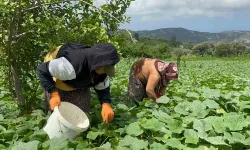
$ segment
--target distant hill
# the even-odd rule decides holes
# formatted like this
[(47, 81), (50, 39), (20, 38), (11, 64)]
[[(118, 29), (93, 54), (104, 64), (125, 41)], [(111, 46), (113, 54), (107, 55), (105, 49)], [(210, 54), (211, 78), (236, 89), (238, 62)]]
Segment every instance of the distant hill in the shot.
[(186, 42), (192, 39), (193, 43), (201, 43), (207, 41), (214, 41), (216, 42), (225, 40), (230, 42), (235, 41), (241, 42), (249, 46), (250, 46), (250, 31), (229, 31), (216, 33), (202, 32), (190, 30), (183, 28), (161, 28), (163, 29), (149, 30), (131, 31), (132, 33), (136, 33), (135, 32), (139, 34), (139, 36), (160, 37), (170, 39), (174, 36), (175, 36), (177, 40), (179, 40), (183, 42)]

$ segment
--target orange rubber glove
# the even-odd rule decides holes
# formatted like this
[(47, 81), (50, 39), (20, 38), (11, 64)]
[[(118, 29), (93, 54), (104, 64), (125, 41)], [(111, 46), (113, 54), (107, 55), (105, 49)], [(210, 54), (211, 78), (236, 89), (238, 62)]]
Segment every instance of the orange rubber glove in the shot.
[(102, 113), (101, 111), (103, 121), (107, 123), (111, 122), (112, 121), (114, 117), (114, 113), (112, 108), (111, 107), (109, 103), (103, 103), (102, 106)]
[(51, 96), (50, 103), (50, 109), (53, 110), (55, 110), (53, 109), (57, 106), (60, 106), (61, 102), (59, 94), (56, 90), (55, 92), (53, 92), (49, 95)]

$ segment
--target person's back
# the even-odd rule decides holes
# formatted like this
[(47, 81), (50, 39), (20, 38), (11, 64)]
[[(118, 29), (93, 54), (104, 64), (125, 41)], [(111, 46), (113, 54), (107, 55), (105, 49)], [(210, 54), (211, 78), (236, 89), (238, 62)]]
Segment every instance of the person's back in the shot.
[(134, 62), (131, 68), (128, 91), (128, 96), (130, 100), (139, 101), (146, 97), (153, 99), (154, 101), (160, 96), (164, 94), (168, 84), (169, 80), (177, 79), (179, 77), (178, 76), (174, 76), (170, 78), (167, 76), (173, 74), (170, 72), (172, 72), (176, 75), (177, 75), (177, 70), (174, 71), (173, 68), (177, 65), (174, 63), (168, 63), (158, 59), (146, 58), (141, 58)]

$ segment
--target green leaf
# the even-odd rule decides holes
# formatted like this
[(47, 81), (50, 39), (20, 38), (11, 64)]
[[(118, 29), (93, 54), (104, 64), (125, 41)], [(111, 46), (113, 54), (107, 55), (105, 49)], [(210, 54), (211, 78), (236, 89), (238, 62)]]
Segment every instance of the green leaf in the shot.
[(206, 131), (212, 130), (212, 125), (208, 122), (207, 122), (204, 120), (196, 120), (195, 122), (194, 120), (193, 128), (197, 130), (198, 132), (198, 136), (203, 139), (207, 137), (207, 135)]
[(180, 103), (174, 108), (174, 110), (175, 112), (183, 115), (187, 115), (190, 113), (188, 111), (190, 110), (189, 105), (190, 107), (190, 102), (185, 102), (187, 101)]
[(165, 124), (159, 121), (158, 119), (154, 118), (149, 119), (143, 118), (139, 121), (139, 124), (144, 128), (150, 130), (157, 131), (161, 130), (162, 126), (163, 128)]
[(158, 143), (155, 142), (150, 145), (150, 150), (166, 150), (167, 148), (165, 145)]
[(15, 134), (15, 131), (13, 130), (7, 130), (1, 133), (1, 134), (3, 138), (7, 141), (12, 141)]
[(178, 139), (174, 138), (169, 138), (171, 139), (164, 140), (164, 143), (168, 146), (173, 147), (171, 148), (184, 149), (185, 147), (185, 146), (181, 144), (181, 143)]
[(0, 115), (0, 121), (3, 121), (4, 119), (4, 117), (1, 113)]
[(94, 140), (99, 136), (104, 134), (104, 132), (99, 132), (89, 131), (87, 135), (88, 140), (89, 139)]
[(170, 99), (166, 96), (161, 96), (160, 98), (156, 99), (156, 102), (164, 104), (166, 104), (170, 102)]
[(160, 121), (164, 122), (170, 118), (169, 115), (161, 110), (154, 110), (152, 114), (152, 115), (158, 119)]
[(100, 147), (105, 149), (108, 150), (113, 149), (111, 148), (111, 144), (108, 142), (104, 144)]
[(212, 125), (215, 131), (215, 132), (219, 133), (223, 133), (225, 129), (223, 119), (222, 117), (212, 116), (208, 116), (210, 117), (205, 118), (206, 122), (210, 122)]
[(198, 118), (205, 118), (206, 115), (208, 115), (208, 110), (204, 110), (206, 109), (206, 105), (205, 105), (200, 101), (194, 101), (190, 106), (191, 111), (192, 109), (192, 114), (190, 115), (195, 116)]
[(136, 122), (129, 124), (129, 125), (126, 129), (127, 134), (133, 136), (138, 136), (142, 134), (143, 132), (143, 131), (140, 126), (139, 123), (140, 122)]
[(39, 142), (40, 141), (32, 141), (27, 143), (21, 142), (19, 142), (18, 145), (15, 146), (11, 149), (14, 150), (38, 150)]
[(64, 149), (68, 147), (69, 140), (66, 138), (52, 138), (54, 139), (50, 139), (49, 142), (49, 150), (59, 150)]
[(226, 132), (225, 131), (224, 136), (223, 138), (229, 142), (229, 144), (234, 144), (234, 140), (230, 133)]
[(220, 108), (218, 103), (217, 103), (213, 100), (206, 100), (202, 103), (204, 104), (208, 107), (212, 109), (215, 109)]
[(145, 107), (152, 108), (159, 108), (159, 107), (156, 103), (151, 101), (152, 100), (148, 100), (147, 102), (146, 100)]
[(122, 111), (127, 111), (129, 109), (126, 105), (122, 104), (117, 104), (117, 109), (124, 110)]
[(206, 88), (204, 89), (203, 90), (203, 91), (201, 95), (203, 97), (206, 99), (216, 99), (220, 97), (220, 90), (216, 89), (210, 89)]
[(185, 143), (189, 143), (194, 144), (196, 145), (199, 141), (199, 139), (198, 135), (196, 131), (192, 129), (185, 129), (184, 131)]
[(46, 132), (42, 129), (37, 131), (29, 137), (30, 140), (33, 141), (31, 140), (36, 140), (42, 142), (43, 142), (49, 138)]
[(241, 130), (245, 127), (248, 126), (248, 121), (247, 123), (244, 117), (244, 115), (235, 113), (233, 112), (230, 113), (224, 114), (224, 123), (225, 127), (227, 127), (232, 131), (237, 131)]
[(187, 92), (186, 96), (188, 97), (192, 97), (197, 99), (201, 96), (197, 93), (193, 92)]
[(119, 142), (119, 146), (128, 146), (132, 149), (135, 150), (139, 150), (147, 148), (148, 144), (148, 142), (146, 141), (140, 140), (136, 138), (132, 137), (128, 135), (126, 135), (123, 140), (122, 138)]
[(208, 137), (204, 139), (208, 142), (209, 142), (214, 145), (227, 145), (229, 144), (225, 143), (224, 138), (221, 136), (217, 136), (215, 137)]
[(25, 126), (23, 126), (18, 128), (17, 129), (17, 133), (22, 136), (27, 135), (25, 134), (29, 133), (30, 130)]
[(184, 129), (182, 123), (182, 121), (174, 119), (171, 119), (167, 120), (167, 125), (170, 131), (176, 133), (180, 134)]

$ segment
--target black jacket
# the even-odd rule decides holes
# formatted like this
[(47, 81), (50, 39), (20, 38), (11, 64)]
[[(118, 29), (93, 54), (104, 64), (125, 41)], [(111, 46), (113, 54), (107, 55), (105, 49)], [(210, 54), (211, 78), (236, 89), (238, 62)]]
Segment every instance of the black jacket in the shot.
[[(103, 81), (108, 76), (105, 74), (97, 75), (99, 74), (95, 73), (95, 69), (107, 65), (114, 65), (119, 62), (119, 59), (116, 48), (112, 44), (106, 43), (97, 44), (92, 47), (76, 43), (78, 44), (66, 44), (61, 47), (56, 57), (58, 59), (62, 57), (66, 58), (68, 62), (72, 65), (74, 69), (75, 75), (74, 79), (68, 80), (63, 80), (64, 83), (74, 88), (92, 87)], [(46, 91), (51, 92), (55, 89), (55, 83), (53, 80), (51, 73), (49, 69), (50, 61), (40, 64), (37, 68), (38, 75), (41, 82), (42, 86)], [(100, 90), (95, 89), (98, 95), (99, 99), (101, 103), (106, 102), (111, 102), (110, 97), (110, 85), (107, 88)]]

